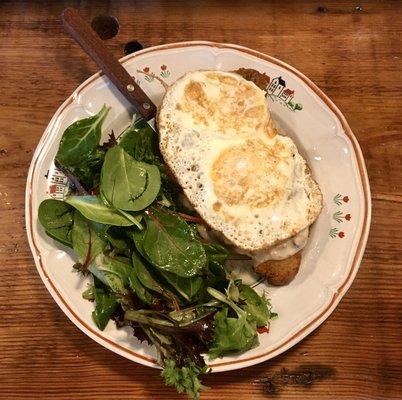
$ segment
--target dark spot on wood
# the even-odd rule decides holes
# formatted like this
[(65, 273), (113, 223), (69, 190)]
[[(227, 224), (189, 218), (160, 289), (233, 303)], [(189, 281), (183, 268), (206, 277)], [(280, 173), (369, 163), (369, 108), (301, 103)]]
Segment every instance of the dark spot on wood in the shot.
[(318, 6), (320, 7), (317, 7), (316, 11), (319, 13), (325, 13), (329, 11), (328, 8), (322, 6)]
[(119, 28), (119, 24), (117, 18), (113, 16), (107, 15), (99, 15), (94, 17), (91, 22), (91, 26), (101, 39), (104, 40), (110, 39), (117, 35)]
[(356, 12), (357, 10), (358, 12), (363, 11), (363, 7), (361, 6), (356, 6), (355, 8)]
[(256, 380), (254, 382), (262, 385), (263, 392), (267, 394), (277, 394), (288, 386), (298, 386), (307, 388), (313, 385), (317, 381), (332, 378), (335, 374), (335, 369), (331, 367), (319, 364), (306, 364), (298, 367), (292, 371), (284, 368), (278, 373), (274, 373), (266, 377), (263, 377)]
[(8, 154), (8, 150), (4, 148), (3, 148), (1, 149), (0, 150), (0, 155), (7, 155)]
[(144, 47), (141, 43), (135, 40), (134, 40), (126, 43), (124, 47), (124, 54), (127, 55), (143, 49)]

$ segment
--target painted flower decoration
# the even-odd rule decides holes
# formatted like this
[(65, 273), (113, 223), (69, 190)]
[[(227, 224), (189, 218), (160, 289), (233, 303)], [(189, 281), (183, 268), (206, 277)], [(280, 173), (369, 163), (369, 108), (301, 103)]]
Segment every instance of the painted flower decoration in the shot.
[(351, 220), (351, 214), (346, 214), (345, 217), (346, 220), (349, 221)]
[(160, 66), (161, 72), (160, 71), (160, 76), (163, 78), (168, 78), (170, 75), (170, 71), (168, 69), (167, 65), (164, 64)]
[(349, 197), (348, 196), (344, 196), (343, 199), (343, 200), (346, 204), (349, 200)]
[(144, 67), (143, 70), (143, 72), (148, 73), (150, 70), (150, 68), (148, 67)]
[(339, 237), (341, 238), (345, 237), (345, 233), (342, 231), (341, 230), (338, 234)]

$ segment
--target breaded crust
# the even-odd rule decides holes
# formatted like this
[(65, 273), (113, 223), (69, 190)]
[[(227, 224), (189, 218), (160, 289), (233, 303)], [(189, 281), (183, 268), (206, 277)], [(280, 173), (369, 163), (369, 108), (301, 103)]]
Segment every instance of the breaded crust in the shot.
[(266, 89), (270, 82), (270, 78), (264, 73), (262, 73), (254, 69), (248, 68), (241, 68), (232, 72), (236, 73), (241, 76), (245, 79), (252, 82), (262, 90), (266, 90)]
[(274, 286), (281, 286), (289, 284), (295, 277), (298, 273), (301, 262), (301, 251), (288, 258), (283, 260), (269, 260), (262, 263), (254, 267), (255, 271), (261, 276), (266, 279), (268, 283)]

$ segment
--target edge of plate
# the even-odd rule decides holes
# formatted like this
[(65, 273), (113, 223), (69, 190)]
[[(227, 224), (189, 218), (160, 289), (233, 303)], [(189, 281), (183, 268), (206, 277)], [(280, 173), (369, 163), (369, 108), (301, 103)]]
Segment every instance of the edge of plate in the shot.
[[(118, 60), (123, 64), (127, 61), (140, 55), (157, 51), (177, 48), (203, 46), (220, 49), (227, 48), (245, 53), (280, 66), (290, 72), (297, 77), (315, 93), (333, 113), (339, 121), (345, 134), (350, 140), (353, 148), (360, 179), (359, 181), (364, 198), (364, 215), (359, 239), (352, 263), (349, 267), (349, 271), (345, 279), (334, 292), (332, 298), (325, 307), (317, 313), (315, 317), (291, 336), (269, 351), (262, 354), (229, 361), (224, 361), (210, 364), (213, 373), (247, 367), (270, 359), (282, 353), (303, 339), (320, 325), (325, 320), (329, 317), (351, 285), (357, 273), (367, 242), (371, 218), (371, 202), (369, 182), (364, 160), (360, 147), (351, 129), (342, 113), (330, 99), (308, 78), (298, 70), (280, 60), (255, 50), (237, 45), (203, 41), (187, 41), (151, 47), (126, 56)], [(135, 352), (120, 345), (104, 337), (94, 329), (86, 324), (69, 306), (48, 276), (41, 260), (41, 254), (33, 236), (32, 221), (32, 182), (36, 165), (42, 150), (43, 145), (51, 131), (53, 125), (67, 106), (74, 102), (79, 92), (99, 77), (103, 76), (101, 72), (97, 72), (81, 84), (65, 102), (61, 105), (52, 118), (40, 140), (34, 153), (27, 178), (25, 201), (26, 224), (28, 240), (39, 275), (53, 298), (67, 316), (78, 328), (100, 344), (118, 354), (147, 366), (158, 367), (155, 359)]]

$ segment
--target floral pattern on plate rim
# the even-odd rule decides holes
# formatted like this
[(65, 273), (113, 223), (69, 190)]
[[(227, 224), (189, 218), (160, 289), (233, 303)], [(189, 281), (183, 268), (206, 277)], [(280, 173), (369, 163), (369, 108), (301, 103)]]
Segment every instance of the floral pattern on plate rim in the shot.
[[(346, 214), (342, 211), (340, 210), (336, 210), (332, 215), (332, 219), (338, 223), (340, 224), (346, 221), (350, 221), (352, 217), (350, 213), (346, 213)], [(344, 195), (337, 193), (333, 198), (333, 203), (339, 207), (349, 202), (350, 198), (346, 195)], [(343, 238), (346, 236), (345, 232), (339, 228), (335, 227), (332, 227), (329, 232), (329, 236), (332, 238), (337, 238), (335, 237)]]

